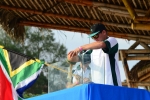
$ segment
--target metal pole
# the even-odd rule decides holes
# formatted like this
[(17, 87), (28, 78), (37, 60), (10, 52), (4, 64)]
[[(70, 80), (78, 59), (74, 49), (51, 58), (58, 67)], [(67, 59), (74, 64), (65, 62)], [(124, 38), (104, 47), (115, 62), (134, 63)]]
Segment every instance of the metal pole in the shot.
[(84, 53), (81, 55), (82, 61), (81, 60), (82, 66), (82, 85), (84, 82), (83, 77), (83, 73), (84, 61), (84, 54), (86, 53)]

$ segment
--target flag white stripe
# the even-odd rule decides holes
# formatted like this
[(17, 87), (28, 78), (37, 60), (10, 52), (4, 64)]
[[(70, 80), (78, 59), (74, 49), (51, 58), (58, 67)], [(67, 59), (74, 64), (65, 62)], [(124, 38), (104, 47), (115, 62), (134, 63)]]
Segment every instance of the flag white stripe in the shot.
[(23, 87), (27, 85), (31, 82), (36, 79), (39, 74), (41, 73), (43, 65), (42, 66), (40, 69), (41, 70), (39, 70), (35, 73), (26, 79), (18, 83), (15, 88), (16, 90)]

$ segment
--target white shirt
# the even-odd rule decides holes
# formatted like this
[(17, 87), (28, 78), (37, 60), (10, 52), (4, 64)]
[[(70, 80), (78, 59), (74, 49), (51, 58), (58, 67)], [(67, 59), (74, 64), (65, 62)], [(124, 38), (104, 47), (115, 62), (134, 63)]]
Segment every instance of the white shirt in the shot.
[(107, 47), (107, 49), (97, 49), (93, 50), (93, 51), (91, 55), (91, 64), (89, 65), (91, 68), (91, 74), (92, 82), (101, 84), (105, 84), (112, 85), (121, 86), (121, 81), (120, 74), (118, 66), (118, 43), (116, 39), (112, 37), (110, 37), (104, 41)]

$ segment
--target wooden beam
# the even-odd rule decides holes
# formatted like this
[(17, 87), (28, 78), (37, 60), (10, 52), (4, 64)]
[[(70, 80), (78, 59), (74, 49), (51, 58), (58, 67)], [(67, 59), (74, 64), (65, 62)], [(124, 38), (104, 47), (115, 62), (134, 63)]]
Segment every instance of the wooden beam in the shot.
[(105, 14), (107, 14), (111, 15), (124, 17), (132, 19), (130, 18), (132, 17), (128, 14), (123, 14), (116, 12), (105, 11), (101, 11)]
[[(132, 83), (136, 83), (137, 86), (150, 86), (150, 82), (134, 82)], [(124, 86), (127, 86), (127, 82), (122, 82), (123, 87)]]
[[(125, 51), (123, 52), (129, 56), (126, 56), (126, 59), (129, 60), (150, 60), (150, 50), (147, 50), (143, 49), (145, 50), (138, 49), (134, 50), (136, 49), (132, 50), (128, 50), (120, 49), (119, 52), (121, 51)], [(121, 60), (121, 58), (119, 55), (119, 60)]]
[(108, 34), (114, 34), (118, 33), (118, 36), (119, 34), (122, 38), (126, 37), (130, 37), (125, 39), (130, 39), (128, 40), (132, 39), (130, 40), (135, 40), (140, 42), (144, 40), (143, 39), (147, 40), (145, 41), (147, 44), (150, 39), (148, 36), (138, 35), (133, 34), (129, 33), (131, 34), (123, 33), (116, 32), (112, 32)]
[(85, 33), (87, 34), (91, 31), (87, 28), (85, 28), (70, 26), (60, 25), (45, 23), (36, 22), (26, 21), (21, 21), (19, 24), (19, 25), (32, 26), (46, 28), (56, 29), (59, 30), (72, 31), (76, 32)]
[[(133, 40), (141, 42), (144, 42), (149, 44), (150, 43), (150, 39), (142, 38), (130, 37), (129, 37), (125, 39)], [(148, 36), (147, 36), (148, 38), (150, 37)], [(122, 36), (122, 38), (123, 38), (123, 37)]]
[(130, 81), (130, 74), (128, 65), (125, 52), (122, 50), (119, 51), (122, 62), (125, 73), (128, 87), (132, 87)]
[(150, 56), (129, 56), (128, 55), (127, 60), (150, 60)]
[(123, 50), (125, 53), (130, 54), (150, 54), (150, 50), (142, 49), (137, 49), (131, 50), (121, 49), (119, 50)]
[[(129, 18), (132, 18), (129, 13), (126, 9), (124, 10), (116, 8), (104, 7), (98, 7), (98, 9), (104, 13), (106, 12), (115, 13), (121, 14), (118, 16), (125, 16), (123, 17), (127, 16)], [(145, 13), (137, 13), (139, 17), (140, 16), (145, 16)], [(129, 17), (129, 16), (130, 16), (131, 17)]]
[(131, 1), (127, 0), (122, 0), (125, 6), (132, 18), (133, 20), (137, 15), (132, 5), (131, 6)]
[(150, 73), (150, 68), (147, 68), (143, 70), (139, 72), (138, 71), (138, 75), (139, 79), (144, 76), (148, 73)]
[(146, 22), (150, 21), (150, 17), (138, 16), (137, 16), (133, 19), (140, 21), (146, 21)]
[(139, 41), (137, 41), (132, 45), (131, 45), (129, 49), (134, 49), (139, 45)]
[(132, 29), (137, 30), (150, 30), (150, 24), (147, 24), (143, 23), (145, 24), (139, 23), (132, 23), (131, 26)]
[(58, 14), (47, 12), (40, 11), (31, 9), (20, 8), (16, 7), (12, 7), (8, 6), (0, 5), (0, 8), (8, 10), (17, 11), (29, 13), (34, 15), (35, 14), (40, 15), (53, 17), (58, 18), (60, 18), (72, 20), (81, 21), (91, 23), (97, 23), (101, 21), (99, 20), (95, 20), (82, 18), (70, 16), (66, 15)]
[[(90, 0), (79, 0), (81, 1), (75, 0), (56, 0), (61, 2), (62, 1), (63, 1), (67, 3), (75, 4), (76, 5), (87, 6), (100, 7), (106, 7), (118, 9), (119, 8), (121, 10), (127, 10), (124, 6), (109, 4), (107, 3), (97, 2)], [(145, 14), (147, 11), (139, 9), (135, 9), (136, 12)]]
[(142, 42), (139, 44), (145, 48), (145, 49), (149, 49), (150, 51), (150, 48), (146, 43)]
[[(18, 24), (20, 25), (31, 26), (39, 27), (48, 28), (60, 30), (72, 31), (77, 32), (88, 34), (90, 33), (90, 29), (88, 28), (84, 28), (72, 26), (59, 25), (47, 23), (43, 23), (30, 21), (22, 21)], [(136, 40), (148, 43), (150, 43), (150, 41), (149, 37), (144, 36), (140, 35), (132, 35), (125, 33), (114, 32), (108, 31), (108, 35), (111, 36), (118, 38), (120, 38), (133, 40), (137, 41)]]
[[(128, 60), (150, 60), (150, 57), (148, 56), (129, 56), (125, 58)], [(119, 55), (119, 61), (121, 61), (121, 57)]]
[[(142, 35), (129, 34), (126, 34), (130, 37), (134, 37), (139, 38), (144, 38), (149, 40), (150, 37)], [(125, 34), (125, 33), (124, 32), (124, 34)]]
[(101, 23), (105, 25), (109, 25), (117, 27), (127, 28), (131, 28), (130, 25), (126, 24), (120, 24), (109, 22), (100, 21), (100, 20), (89, 19), (77, 17), (69, 16), (68, 15), (56, 14), (48, 12), (44, 12), (36, 10), (22, 8), (12, 7), (8, 6), (0, 5), (0, 8), (14, 11), (19, 11), (28, 13), (33, 14), (41, 15), (44, 16), (48, 16), (52, 17), (65, 19), (69, 20), (73, 20), (85, 22), (91, 23), (95, 24), (93, 23)]
[(148, 80), (150, 79), (150, 74), (148, 74), (144, 75), (144, 76), (139, 78), (139, 81), (143, 81)]

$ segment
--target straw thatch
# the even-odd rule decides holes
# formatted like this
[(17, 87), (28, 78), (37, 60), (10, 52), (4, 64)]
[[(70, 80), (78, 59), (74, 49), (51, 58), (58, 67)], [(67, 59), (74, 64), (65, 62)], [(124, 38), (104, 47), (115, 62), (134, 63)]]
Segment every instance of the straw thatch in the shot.
[(0, 23), (2, 26), (2, 27), (6, 32), (7, 33), (11, 36), (11, 37), (16, 39), (17, 37), (17, 40), (24, 40), (25, 31), (24, 26), (20, 25), (18, 25), (19, 20), (20, 18), (18, 16), (11, 12), (1, 9), (0, 10)]
[[(108, 31), (108, 35), (113, 37), (125, 39), (129, 40), (133, 40), (137, 41), (133, 46), (128, 49), (135, 49), (136, 45), (140, 45), (146, 49), (150, 49), (149, 45), (150, 43), (150, 9), (149, 11), (150, 4), (150, 0), (13, 0), (0, 0), (0, 23), (5, 31), (11, 36), (17, 40), (24, 40), (25, 36), (25, 33), (24, 26), (32, 26), (46, 28), (71, 31), (89, 34), (91, 25), (95, 23), (103, 23), (106, 27)], [(148, 60), (150, 56), (139, 56), (135, 54), (137, 56), (130, 56), (126, 58), (129, 60)], [(140, 76), (137, 76), (134, 74), (140, 71), (141, 67), (139, 64), (137, 64), (138, 68), (135, 67), (135, 71), (138, 71), (132, 73), (133, 77), (138, 80)], [(146, 74), (147, 78), (150, 74)], [(141, 80), (143, 79), (144, 80), (146, 78), (142, 78)]]
[[(138, 2), (135, 1), (137, 0), (132, 0), (132, 2), (128, 2), (131, 0), (34, 0), (36, 1), (31, 0), (25, 1), (27, 0), (17, 0), (13, 1), (7, 0), (1, 0), (0, 3), (0, 23), (7, 32), (8, 34), (12, 36), (17, 40), (23, 39), (25, 34), (24, 31), (23, 26), (32, 26), (48, 28), (61, 30), (65, 30), (79, 32), (88, 34), (91, 30), (89, 29), (92, 24), (100, 22), (106, 25), (106, 27), (110, 36), (132, 40), (144, 39), (146, 41), (149, 39), (145, 38), (140, 38), (138, 37), (143, 36), (150, 37), (149, 29), (150, 30), (148, 22), (145, 21), (148, 19), (145, 15), (149, 15), (148, 11), (149, 7), (149, 0), (138, 0)], [(127, 8), (128, 4), (132, 7)], [(137, 19), (139, 21), (136, 21), (136, 17)], [(132, 23), (132, 28), (131, 26)], [(129, 35), (134, 35), (132, 36)]]
[(145, 81), (149, 81), (150, 83), (150, 76), (148, 76), (146, 75), (150, 73), (150, 60), (146, 60), (144, 61), (140, 61), (134, 66), (133, 67), (130, 72), (131, 72), (132, 76), (137, 76), (133, 78), (136, 78), (133, 80)]

